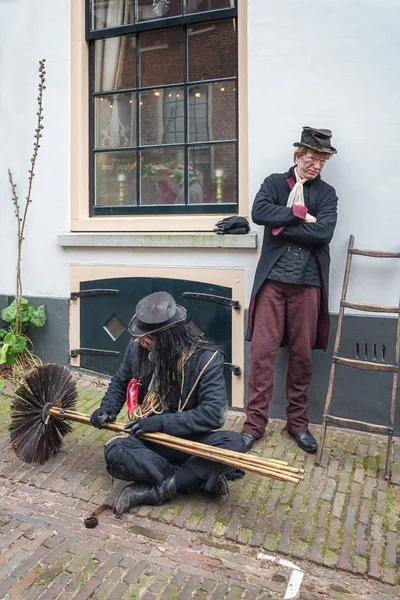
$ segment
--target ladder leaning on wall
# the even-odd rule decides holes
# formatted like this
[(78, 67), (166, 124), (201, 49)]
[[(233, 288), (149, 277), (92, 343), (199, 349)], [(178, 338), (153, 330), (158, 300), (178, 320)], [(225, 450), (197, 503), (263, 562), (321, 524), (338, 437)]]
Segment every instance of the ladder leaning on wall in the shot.
[[(387, 306), (349, 302), (346, 298), (350, 275), (351, 264), (353, 255), (358, 255), (377, 258), (400, 258), (400, 252), (393, 252), (362, 250), (354, 248), (354, 235), (350, 236), (346, 262), (337, 328), (332, 361), (321, 430), (316, 460), (316, 464), (320, 464), (325, 442), (326, 432), (328, 424), (366, 432), (375, 433), (388, 436), (385, 470), (385, 479), (389, 479), (389, 466), (395, 418), (395, 408), (400, 366), (400, 301), (398, 306)], [(393, 373), (392, 392), (391, 396), (389, 425), (385, 426), (334, 416), (330, 412), (336, 369), (336, 365), (371, 371), (381, 371)], [(382, 362), (371, 362), (364, 360), (358, 360), (341, 357), (338, 354), (340, 344), (345, 308), (376, 313), (397, 314), (397, 327), (395, 353), (395, 364), (389, 364)]]

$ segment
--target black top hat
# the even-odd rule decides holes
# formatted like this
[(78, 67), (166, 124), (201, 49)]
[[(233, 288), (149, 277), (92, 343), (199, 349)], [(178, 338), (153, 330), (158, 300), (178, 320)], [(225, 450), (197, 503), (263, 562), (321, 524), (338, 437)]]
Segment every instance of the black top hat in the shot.
[(331, 146), (331, 142), (332, 132), (327, 129), (316, 129), (308, 126), (304, 126), (302, 131), (301, 140), (302, 141), (292, 144), (296, 147), (300, 147), (302, 146), (307, 147), (319, 152), (330, 154), (336, 154), (337, 150)]
[(181, 306), (177, 305), (173, 297), (168, 292), (157, 292), (147, 296), (140, 300), (136, 307), (136, 312), (128, 325), (128, 329), (131, 334), (136, 337), (148, 335), (161, 331), (173, 326), (178, 323), (186, 320), (186, 309)]

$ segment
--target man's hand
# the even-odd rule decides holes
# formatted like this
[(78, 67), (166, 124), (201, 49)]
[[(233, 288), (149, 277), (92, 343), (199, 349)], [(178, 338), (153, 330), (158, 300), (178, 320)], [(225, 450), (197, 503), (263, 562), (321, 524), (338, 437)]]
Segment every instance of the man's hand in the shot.
[(111, 422), (116, 420), (116, 415), (113, 413), (107, 411), (99, 406), (92, 414), (90, 418), (91, 424), (97, 428), (102, 428), (106, 422)]
[(317, 222), (317, 218), (312, 215), (308, 213), (307, 213), (305, 217), (305, 222), (308, 223), (313, 223)]
[(136, 419), (126, 424), (125, 428), (130, 430), (131, 435), (139, 436), (145, 433), (162, 432), (163, 419), (162, 415), (155, 415), (142, 419)]

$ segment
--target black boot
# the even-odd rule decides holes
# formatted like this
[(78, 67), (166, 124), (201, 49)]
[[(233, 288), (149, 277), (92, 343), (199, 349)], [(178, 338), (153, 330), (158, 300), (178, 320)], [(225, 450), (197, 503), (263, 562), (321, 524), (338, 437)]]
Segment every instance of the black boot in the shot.
[(144, 482), (133, 483), (125, 487), (116, 498), (113, 505), (113, 511), (115, 515), (120, 515), (128, 511), (135, 506), (144, 504), (158, 506), (169, 500), (177, 495), (175, 476), (172, 476), (165, 479), (159, 484), (152, 484)]
[(210, 492), (213, 496), (218, 497), (229, 494), (229, 489), (228, 482), (224, 474), (220, 474), (210, 490)]

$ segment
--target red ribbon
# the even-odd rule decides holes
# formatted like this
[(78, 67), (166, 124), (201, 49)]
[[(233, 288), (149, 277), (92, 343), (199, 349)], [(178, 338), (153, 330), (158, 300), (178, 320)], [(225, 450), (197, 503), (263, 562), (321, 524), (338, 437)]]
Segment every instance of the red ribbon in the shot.
[(131, 379), (127, 386), (126, 395), (126, 402), (129, 416), (131, 417), (135, 409), (138, 404), (138, 400), (139, 388), (141, 384), (140, 379)]

